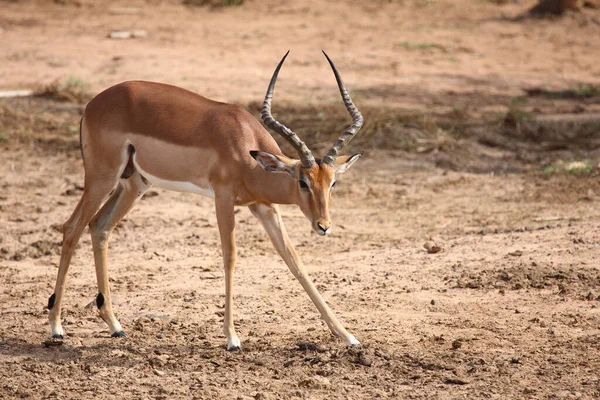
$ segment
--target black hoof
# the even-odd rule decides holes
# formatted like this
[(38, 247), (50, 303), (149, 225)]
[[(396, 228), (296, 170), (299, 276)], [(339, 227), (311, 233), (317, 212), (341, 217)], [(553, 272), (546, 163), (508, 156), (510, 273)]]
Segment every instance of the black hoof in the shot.
[(52, 339), (60, 340), (64, 339), (63, 335), (56, 334), (52, 336)]
[(227, 348), (227, 351), (233, 352), (234, 351), (239, 351), (241, 350), (240, 346), (234, 346), (230, 348)]
[(111, 334), (111, 337), (115, 338), (120, 337), (126, 337), (126, 335), (124, 331), (118, 331)]

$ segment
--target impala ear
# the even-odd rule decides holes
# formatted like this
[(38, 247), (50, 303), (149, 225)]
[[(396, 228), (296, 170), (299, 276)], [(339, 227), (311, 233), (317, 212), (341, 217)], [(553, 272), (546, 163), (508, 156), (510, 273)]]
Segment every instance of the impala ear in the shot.
[(289, 174), (293, 177), (295, 176), (296, 164), (299, 162), (297, 161), (281, 155), (274, 155), (270, 153), (266, 152), (258, 151), (250, 151), (250, 155), (255, 159), (262, 168), (269, 172), (285, 172)]
[(362, 156), (364, 152), (360, 152), (350, 156), (341, 156), (336, 159), (335, 162), (334, 170), (336, 174), (340, 174), (344, 172), (348, 169)]

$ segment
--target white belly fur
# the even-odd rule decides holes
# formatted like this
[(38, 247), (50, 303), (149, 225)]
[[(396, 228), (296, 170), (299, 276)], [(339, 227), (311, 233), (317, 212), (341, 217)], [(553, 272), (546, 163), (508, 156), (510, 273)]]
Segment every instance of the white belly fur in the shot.
[(206, 189), (189, 182), (179, 181), (170, 181), (161, 179), (146, 172), (140, 167), (136, 161), (134, 153), (133, 158), (133, 163), (137, 171), (153, 185), (168, 190), (180, 192), (189, 192), (198, 194), (213, 198), (215, 197), (213, 188), (209, 185)]

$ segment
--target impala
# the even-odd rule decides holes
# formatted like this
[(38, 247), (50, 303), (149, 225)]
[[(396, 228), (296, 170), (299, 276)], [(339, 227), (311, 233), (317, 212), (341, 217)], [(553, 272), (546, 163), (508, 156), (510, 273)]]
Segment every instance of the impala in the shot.
[(339, 152), (356, 134), (363, 124), (363, 117), (352, 101), (333, 62), (325, 55), (332, 69), (345, 105), (353, 121), (322, 159), (316, 159), (298, 135), (271, 116), (271, 103), (277, 77), (289, 50), (276, 68), (268, 87), (261, 114), (265, 124), (286, 139), (298, 153), (299, 160), (286, 157), (266, 129), (243, 107), (214, 101), (177, 87), (159, 83), (131, 81), (115, 85), (96, 96), (87, 106), (80, 127), (81, 148), (85, 172), (84, 194), (63, 228), (64, 237), (55, 291), (48, 300), (49, 318), (53, 338), (62, 340), (64, 333), (60, 319), (66, 276), (74, 250), (85, 227), (90, 226), (98, 288), (96, 304), (113, 337), (125, 336), (112, 308), (107, 267), (107, 252), (109, 235), (118, 223), (151, 186), (177, 191), (197, 193), (214, 198), (225, 271), (225, 303), (224, 326), (228, 350), (240, 349), (240, 341), (234, 329), (232, 305), (233, 276), (236, 259), (234, 206), (247, 206), (264, 228), (277, 251), (312, 300), (331, 331), (350, 345), (361, 344), (340, 323), (313, 284), (284, 227), (278, 204), (296, 204), (311, 222), (313, 230), (320, 235), (326, 235), (332, 230), (329, 213), (331, 193), (337, 175), (347, 170), (363, 153), (339, 157)]

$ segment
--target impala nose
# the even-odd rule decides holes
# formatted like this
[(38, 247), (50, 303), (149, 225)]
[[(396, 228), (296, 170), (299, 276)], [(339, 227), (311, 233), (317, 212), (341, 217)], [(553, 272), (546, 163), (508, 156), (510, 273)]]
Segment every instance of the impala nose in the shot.
[(327, 235), (329, 232), (331, 227), (331, 223), (329, 222), (318, 222), (317, 225), (318, 229), (318, 233), (321, 235)]

